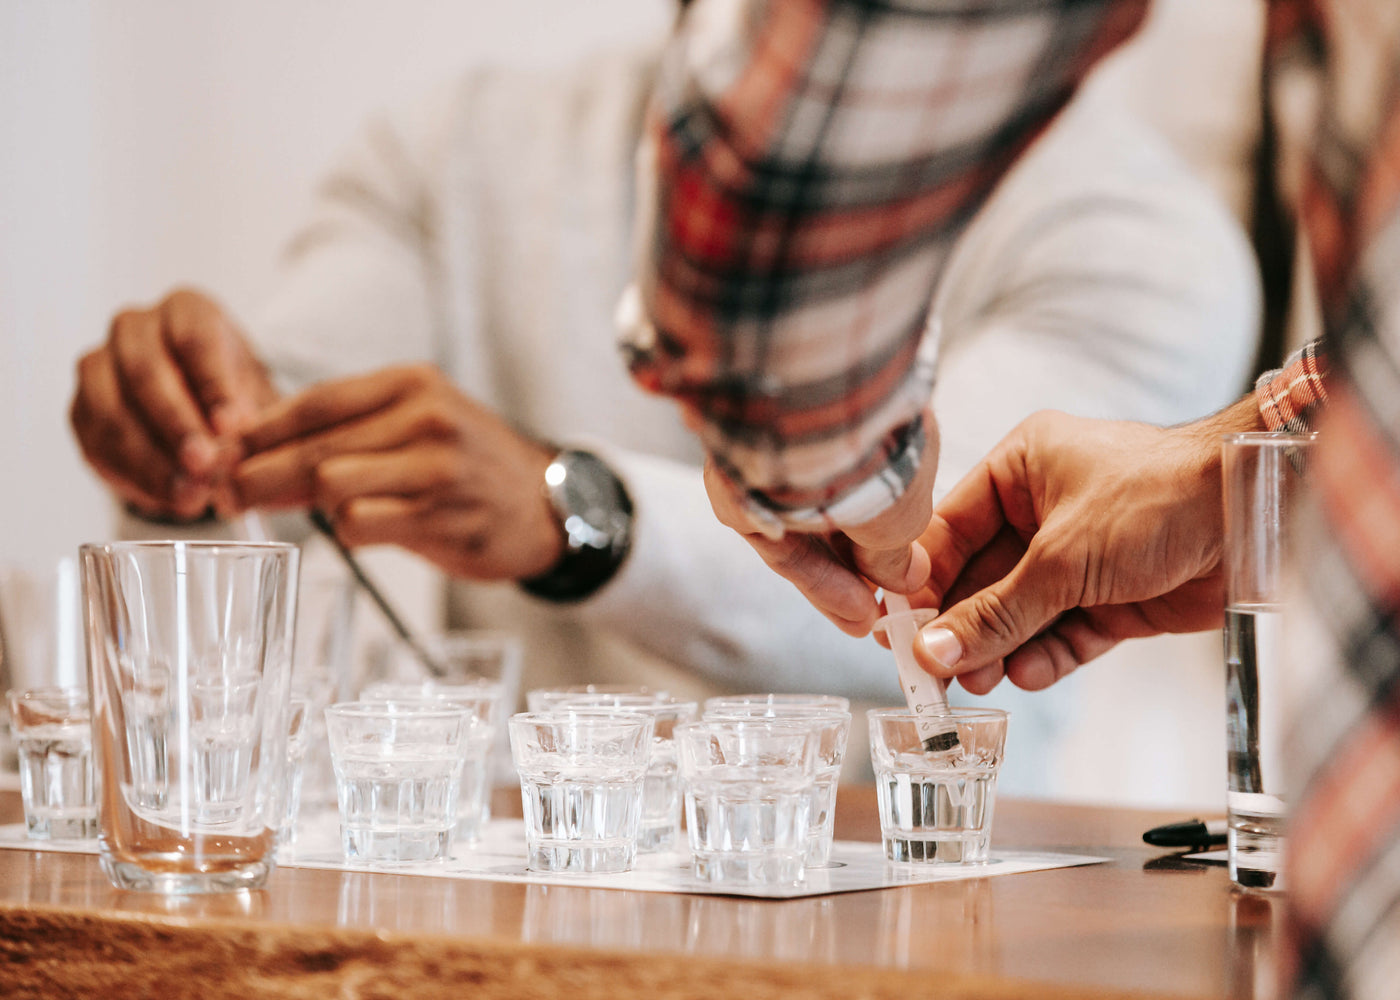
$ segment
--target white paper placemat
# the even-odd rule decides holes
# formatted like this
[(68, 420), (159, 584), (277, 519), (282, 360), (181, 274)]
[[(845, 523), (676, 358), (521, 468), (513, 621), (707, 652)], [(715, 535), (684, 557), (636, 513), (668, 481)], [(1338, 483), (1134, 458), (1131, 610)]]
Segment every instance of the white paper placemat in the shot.
[[(772, 887), (718, 887), (694, 878), (687, 854), (640, 855), (635, 869), (627, 873), (583, 875), (539, 873), (527, 870), (523, 825), (516, 819), (492, 820), (478, 844), (457, 846), (452, 857), (439, 862), (372, 865), (346, 863), (342, 856), (334, 814), (312, 817), (298, 828), (298, 842), (291, 855), (278, 858), (282, 866), (536, 884), (763, 898), (788, 899), (931, 882), (955, 881), (1100, 863), (1107, 858), (1059, 853), (992, 850), (993, 858), (984, 866), (888, 864), (879, 843), (836, 841), (830, 867), (807, 870), (802, 885)], [(23, 823), (0, 826), (0, 847), (96, 854), (96, 841), (39, 841), (28, 839)]]

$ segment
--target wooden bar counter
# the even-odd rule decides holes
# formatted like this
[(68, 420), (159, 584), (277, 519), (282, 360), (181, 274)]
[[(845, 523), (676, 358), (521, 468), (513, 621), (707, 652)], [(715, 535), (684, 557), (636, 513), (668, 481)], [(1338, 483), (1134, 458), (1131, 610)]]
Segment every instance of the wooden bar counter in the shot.
[[(1017, 801), (999, 802), (994, 845), (1069, 850), (1112, 858), (1102, 865), (784, 901), (773, 901), (288, 868), (279, 869), (262, 892), (179, 898), (116, 891), (100, 872), (96, 856), (0, 849), (0, 997), (7, 998), (361, 998), (556, 998), (560, 1000), (838, 998), (1078, 998), (1163, 997), (1271, 999), (1279, 903), (1231, 891), (1224, 867), (1175, 862), (1141, 843), (1142, 831), (1180, 815)], [(878, 839), (873, 788), (842, 787), (836, 831), (841, 839)], [(0, 823), (21, 819), (17, 793), (0, 793)], [(518, 815), (519, 799), (505, 792), (496, 804)]]

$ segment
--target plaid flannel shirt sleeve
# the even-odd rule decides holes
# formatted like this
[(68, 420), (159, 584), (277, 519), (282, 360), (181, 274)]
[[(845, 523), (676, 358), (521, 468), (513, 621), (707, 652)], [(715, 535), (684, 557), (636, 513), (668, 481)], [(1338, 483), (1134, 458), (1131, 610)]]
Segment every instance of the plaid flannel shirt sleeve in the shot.
[(866, 522), (897, 500), (919, 472), (938, 343), (926, 320), (934, 285), (954, 238), (1003, 173), (1067, 100), (1093, 63), (1137, 29), (1147, 0), (913, 0), (884, 4), (836, 0), (699, 0), (688, 12), (663, 66), (640, 157), (639, 277), (618, 311), (625, 351), (637, 382), (678, 400), (719, 468), (748, 493), (751, 510), (771, 523), (821, 529)]
[(1265, 425), (1269, 430), (1303, 433), (1313, 431), (1317, 413), (1327, 402), (1326, 380), (1327, 360), (1323, 341), (1312, 341), (1286, 360), (1282, 368), (1263, 373), (1255, 383), (1255, 398)]

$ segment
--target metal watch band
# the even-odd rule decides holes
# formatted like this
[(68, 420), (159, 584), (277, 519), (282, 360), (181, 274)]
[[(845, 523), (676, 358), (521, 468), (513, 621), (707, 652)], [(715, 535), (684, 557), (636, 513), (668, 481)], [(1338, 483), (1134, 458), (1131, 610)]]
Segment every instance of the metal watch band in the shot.
[(564, 551), (555, 566), (542, 575), (520, 581), (521, 589), (534, 596), (556, 602), (579, 601), (592, 595), (612, 579), (630, 551), (633, 505), (623, 483), (609, 467), (592, 452), (566, 448), (555, 457), (546, 475), (545, 491), (565, 539)]

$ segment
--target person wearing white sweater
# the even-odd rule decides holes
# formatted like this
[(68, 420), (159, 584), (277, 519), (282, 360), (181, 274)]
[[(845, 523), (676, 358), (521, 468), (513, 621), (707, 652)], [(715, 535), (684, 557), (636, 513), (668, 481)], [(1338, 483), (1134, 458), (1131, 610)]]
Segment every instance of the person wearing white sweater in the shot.
[[(526, 688), (570, 682), (642, 683), (692, 696), (739, 690), (817, 690), (891, 704), (901, 697), (887, 650), (840, 633), (709, 513), (696, 444), (669, 402), (646, 397), (631, 384), (617, 356), (613, 308), (630, 275), (634, 153), (656, 54), (611, 54), (559, 73), (476, 72), (409, 113), (375, 120), (323, 182), (313, 215), (290, 246), (280, 292), (242, 331), (210, 298), (190, 291), (118, 316), (106, 341), (81, 361), (72, 421), (87, 458), (132, 510), (164, 521), (145, 533), (171, 534), (170, 522), (251, 508), (324, 509), (351, 546), (399, 545), (441, 574), (431, 588), (396, 582), (395, 594), (442, 594), (409, 602), (410, 616), (431, 628), (506, 627), (526, 638)], [(958, 251), (939, 299), (944, 339), (935, 408), (945, 432), (940, 488), (948, 486), (1008, 427), (1037, 407), (1168, 423), (1200, 416), (1239, 394), (1253, 354), (1259, 295), (1247, 245), (1229, 212), (1162, 139), (1123, 106), (1103, 99), (1065, 115), (997, 194)], [(584, 527), (606, 542), (592, 549), (545, 494), (544, 473), (561, 449), (585, 450), (602, 461), (568, 471), (602, 481), (603, 520)], [(1007, 789), (1043, 793), (1045, 749), (1073, 719), (1069, 706), (1044, 695), (1020, 722), (1023, 744), (1008, 756)]]

